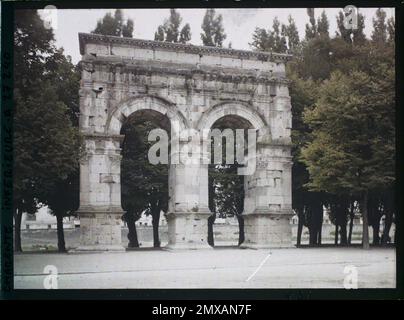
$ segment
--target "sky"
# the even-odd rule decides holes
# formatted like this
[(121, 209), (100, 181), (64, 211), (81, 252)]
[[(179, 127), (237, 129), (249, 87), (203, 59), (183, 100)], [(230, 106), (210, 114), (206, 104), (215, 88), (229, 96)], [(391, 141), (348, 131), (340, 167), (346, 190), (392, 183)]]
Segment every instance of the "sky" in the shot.
[[(295, 21), (299, 32), (300, 38), (304, 38), (305, 24), (309, 22), (305, 8), (247, 9), (242, 9), (216, 9), (217, 13), (222, 14), (224, 27), (227, 37), (224, 43), (225, 48), (231, 43), (233, 49), (251, 50), (249, 44), (252, 40), (252, 35), (256, 27), (267, 28), (271, 27), (273, 19), (277, 16), (281, 23), (286, 23), (289, 13)], [(95, 27), (98, 20), (102, 18), (108, 12), (114, 12), (114, 9), (58, 9), (52, 17), (56, 17), (52, 23), (54, 30), (57, 46), (65, 48), (65, 54), (70, 55), (74, 64), (80, 61), (78, 32), (90, 33)], [(169, 9), (123, 9), (125, 19), (130, 18), (134, 20), (134, 38), (153, 40), (156, 29), (169, 15)], [(197, 45), (202, 45), (200, 37), (202, 20), (206, 9), (177, 9), (183, 18), (181, 27), (186, 23), (190, 24), (192, 36), (190, 43)], [(317, 18), (324, 9), (330, 23), (330, 34), (334, 35), (337, 29), (336, 22), (336, 17), (341, 8), (315, 8), (315, 14)], [(359, 12), (365, 15), (365, 34), (370, 37), (372, 30), (372, 19), (377, 8), (359, 8)], [(387, 17), (394, 16), (394, 8), (385, 8)]]

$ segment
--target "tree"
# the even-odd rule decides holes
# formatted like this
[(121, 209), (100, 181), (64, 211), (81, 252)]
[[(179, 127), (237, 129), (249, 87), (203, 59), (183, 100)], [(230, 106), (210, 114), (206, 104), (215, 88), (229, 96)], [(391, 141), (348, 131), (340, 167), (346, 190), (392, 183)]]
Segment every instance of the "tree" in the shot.
[(252, 36), (253, 41), (249, 44), (255, 49), (261, 51), (265, 51), (269, 49), (270, 47), (269, 33), (263, 28), (259, 28), (257, 27), (254, 32)]
[(273, 29), (272, 33), (273, 43), (273, 50), (276, 52), (283, 53), (287, 51), (286, 40), (284, 36), (282, 35), (281, 30), (281, 26), (279, 21), (277, 17), (275, 17), (273, 21), (272, 29)]
[(79, 167), (78, 162), (73, 172), (64, 179), (59, 179), (54, 183), (54, 187), (46, 194), (46, 203), (49, 207), (52, 214), (56, 216), (57, 222), (58, 250), (60, 252), (66, 252), (65, 237), (64, 239), (63, 221), (64, 217), (74, 216), (79, 206), (79, 189), (80, 184), (79, 177)]
[(69, 109), (64, 102), (58, 92), (63, 90), (53, 77), (56, 73), (53, 67), (55, 62), (60, 56), (60, 51), (55, 48), (52, 30), (44, 28), (44, 24), (35, 10), (18, 10), (15, 17), (15, 57), (15, 74), (14, 103), (15, 107), (14, 120), (14, 146), (15, 150), (14, 165), (15, 248), (16, 251), (21, 251), (20, 224), (23, 211), (31, 213), (35, 212), (39, 206), (48, 204), (48, 193), (55, 188), (58, 180), (64, 180), (73, 172), (79, 159), (80, 147), (80, 140), (78, 132), (73, 126), (69, 118)]
[(349, 203), (349, 197), (336, 195), (331, 195), (329, 198), (330, 218), (331, 222), (335, 224), (335, 245), (338, 245), (338, 241), (340, 236), (340, 245), (348, 245), (347, 230), (347, 222), (349, 211), (348, 213)]
[(316, 37), (317, 33), (317, 26), (316, 24), (314, 8), (307, 8), (307, 13), (309, 17), (309, 23), (311, 24), (306, 24), (305, 35), (305, 37), (306, 41), (307, 41)]
[(329, 37), (329, 24), (327, 16), (324, 10), (323, 10), (320, 17), (317, 21), (317, 31), (319, 35), (320, 36), (325, 37)]
[(345, 28), (344, 21), (349, 13), (345, 13), (340, 10), (337, 17), (337, 24), (338, 30), (336, 34), (346, 42), (351, 44), (355, 44), (361, 45), (365, 43), (366, 37), (364, 32), (365, 26), (365, 18), (362, 14), (358, 13), (357, 18), (357, 27), (353, 29), (349, 29)]
[(116, 9), (114, 15), (109, 12), (105, 14), (105, 15), (102, 19), (98, 20), (96, 28), (91, 32), (97, 34), (108, 35), (122, 37), (133, 37), (133, 32), (134, 24), (132, 19), (128, 19), (125, 25), (124, 21), (122, 9)]
[(187, 22), (187, 24), (185, 24), (180, 33), (180, 35), (179, 42), (184, 44), (189, 42), (191, 39), (191, 35), (190, 26)]
[(79, 163), (78, 159), (81, 154), (81, 138), (78, 134), (79, 120), (78, 122), (79, 105), (80, 70), (72, 64), (69, 56), (66, 58), (63, 53), (63, 49), (59, 49), (55, 53), (49, 60), (47, 64), (48, 68), (52, 71), (45, 76), (54, 84), (58, 98), (67, 106), (67, 114), (74, 131), (74, 135), (72, 143), (77, 142), (73, 147), (77, 149), (71, 151), (79, 157), (75, 162), (73, 171), (66, 177), (56, 179), (54, 185), (46, 195), (44, 202), (49, 206), (51, 213), (56, 216), (57, 222), (58, 248), (59, 252), (65, 252), (66, 250), (64, 237), (63, 222), (64, 217), (72, 216), (79, 207), (79, 195), (80, 191), (79, 172)]
[[(332, 193), (324, 189), (314, 188), (310, 185), (313, 173), (309, 172), (307, 163), (302, 155), (302, 149), (313, 146), (318, 142), (318, 151), (321, 151), (321, 137), (317, 137), (317, 131), (316, 126), (321, 124), (321, 117), (317, 118), (318, 122), (315, 127), (303, 116), (317, 109), (317, 104), (320, 98), (323, 84), (330, 80), (331, 75), (337, 72), (347, 76), (353, 71), (365, 73), (377, 87), (376, 82), (384, 91), (385, 107), (382, 111), (390, 110), (385, 119), (392, 126), (388, 131), (380, 130), (379, 135), (392, 138), (391, 128), (394, 128), (392, 108), (387, 106), (386, 101), (394, 101), (394, 71), (394, 41), (388, 40), (384, 47), (384, 51), (375, 44), (366, 39), (364, 32), (364, 15), (358, 14), (358, 26), (356, 30), (345, 29), (343, 25), (344, 15), (341, 11), (336, 19), (339, 31), (334, 39), (321, 30), (327, 30), (327, 26), (325, 12), (316, 21), (313, 9), (308, 9), (309, 22), (306, 28), (306, 39), (300, 43), (300, 50), (295, 51), (293, 59), (286, 67), (287, 77), (292, 81), (289, 87), (293, 114), (292, 121), (293, 165), (292, 170), (293, 182), (292, 205), (299, 218), (297, 245), (300, 245), (303, 226), (308, 226), (311, 244), (322, 231), (317, 227), (322, 218), (322, 212), (319, 208), (321, 203), (330, 210), (331, 219), (338, 229), (337, 236), (341, 235), (341, 243), (350, 242), (355, 211), (362, 208), (360, 204), (361, 196), (354, 192), (348, 193), (348, 187), (343, 191)], [(394, 218), (392, 202), (392, 186), (384, 186), (371, 192), (371, 196), (387, 200), (379, 200), (378, 215), (385, 215), (386, 226), (385, 241), (388, 241), (388, 231)], [(270, 30), (256, 29), (253, 36), (253, 46), (259, 50), (266, 50), (271, 42)], [(390, 18), (390, 29), (388, 39), (394, 39), (394, 20)], [(373, 92), (375, 100), (381, 101), (381, 97), (378, 93)], [(375, 219), (370, 221), (377, 229), (379, 220)], [(347, 217), (350, 217), (350, 228), (347, 236)], [(327, 171), (323, 170), (322, 174), (327, 175)], [(384, 201), (386, 202), (386, 210), (384, 210)], [(356, 126), (353, 121), (351, 125)]]
[(190, 25), (188, 23), (183, 26), (180, 32), (180, 27), (182, 20), (179, 12), (175, 9), (170, 9), (170, 14), (169, 18), (164, 21), (163, 25), (160, 25), (155, 33), (155, 41), (163, 41), (177, 43), (186, 43), (190, 41), (191, 37)]
[(385, 44), (387, 41), (387, 31), (388, 27), (386, 23), (386, 14), (384, 10), (380, 8), (379, 7), (376, 11), (376, 16), (373, 20), (373, 30), (371, 38), (373, 42), (378, 44), (381, 45)]
[(80, 87), (81, 71), (78, 65), (73, 65), (70, 56), (65, 56), (63, 47), (55, 50), (54, 53), (46, 60), (46, 67), (49, 71), (46, 73), (45, 78), (53, 83), (58, 97), (68, 108), (68, 117), (73, 125), (78, 128), (79, 124), (79, 115), (80, 111), (79, 102), (79, 91)]
[(55, 51), (53, 30), (44, 27), (44, 22), (34, 10), (18, 10), (15, 18), (14, 41), (14, 85), (16, 89), (25, 88), (19, 92), (23, 99), (30, 95), (34, 95), (37, 89), (36, 83), (38, 78), (42, 77), (45, 72), (45, 64), (48, 59)]
[(305, 79), (311, 78), (315, 81), (321, 81), (325, 79), (329, 78), (332, 66), (330, 61), (331, 43), (330, 39), (326, 38), (317, 37), (312, 39), (311, 41), (305, 43), (302, 48), (302, 63), (298, 65), (299, 70), (298, 71), (301, 76)]
[(226, 38), (226, 35), (224, 31), (222, 14), (216, 15), (215, 9), (207, 9), (201, 26), (203, 31), (201, 34), (201, 39), (204, 46), (211, 46), (222, 47), (223, 42)]
[[(323, 200), (323, 195), (317, 192), (311, 192), (306, 185), (309, 181), (309, 173), (305, 165), (301, 160), (301, 148), (310, 141), (310, 128), (303, 120), (304, 110), (313, 108), (317, 94), (318, 87), (317, 83), (310, 79), (304, 80), (299, 77), (296, 72), (296, 63), (300, 63), (295, 60), (287, 66), (288, 77), (291, 81), (290, 88), (290, 94), (293, 107), (292, 110), (292, 130), (291, 134), (292, 140), (292, 154), (293, 158), (292, 175), (292, 205), (298, 217), (297, 247), (301, 245), (301, 237), (304, 225), (308, 227), (310, 236), (310, 244), (316, 245), (321, 243), (321, 223), (323, 216), (322, 208)], [(317, 210), (321, 206), (321, 211)]]
[[(209, 165), (209, 209), (213, 214), (208, 219), (208, 243), (214, 247), (213, 224), (217, 216), (221, 218), (232, 217), (236, 217), (238, 222), (239, 230), (239, 235), (238, 246), (244, 242), (244, 220), (242, 215), (244, 208), (244, 175), (238, 175), (238, 170), (242, 165), (236, 162), (232, 164), (226, 163), (226, 152), (228, 140), (227, 139), (217, 142), (212, 136), (211, 143), (211, 150), (215, 149), (215, 143), (219, 143), (222, 149), (222, 156), (221, 163), (215, 163), (215, 156), (212, 151), (211, 165)], [(222, 131), (228, 129), (225, 122), (220, 121), (215, 123), (214, 128)], [(238, 145), (236, 138), (233, 145), (234, 154), (233, 157), (236, 158), (236, 150), (243, 147)]]
[(123, 208), (126, 212), (124, 218), (128, 225), (129, 232), (128, 237), (130, 247), (137, 247), (138, 244), (135, 225), (135, 221), (144, 213), (152, 216), (153, 234), (154, 247), (159, 247), (160, 243), (158, 230), (161, 211), (167, 211), (168, 203), (168, 166), (164, 164), (152, 165), (148, 159), (148, 151), (151, 147), (151, 143), (147, 139), (149, 133), (156, 125), (150, 121), (143, 121), (144, 119), (129, 118), (123, 127), (122, 132), (125, 136), (122, 146), (123, 152), (123, 156), (121, 164), (122, 172), (122, 204)]
[(165, 33), (164, 26), (162, 25), (160, 25), (155, 33), (155, 35), (154, 40), (157, 41), (164, 41), (165, 37)]
[(147, 200), (145, 194), (139, 192), (142, 175), (141, 167), (139, 163), (143, 158), (144, 153), (145, 153), (143, 141), (139, 135), (133, 122), (133, 121), (123, 124), (122, 132), (125, 136), (122, 145), (121, 177), (122, 199), (122, 206), (125, 212), (122, 218), (127, 223), (128, 229), (128, 247), (139, 247), (139, 244), (137, 235), (135, 222), (140, 218), (142, 213), (145, 209)]
[[(214, 214), (212, 218), (207, 222), (212, 226), (215, 217), (218, 216), (221, 218), (232, 217), (236, 217), (239, 225), (239, 237), (238, 246), (244, 242), (244, 220), (242, 216), (242, 213), (244, 209), (244, 176), (236, 174), (239, 165), (235, 164), (219, 165), (211, 165), (212, 167), (209, 173), (209, 182), (211, 186), (210, 191), (210, 209)], [(213, 236), (210, 236), (212, 239), (211, 244), (213, 247)]]
[(376, 78), (361, 71), (353, 71), (348, 74), (343, 74), (337, 71), (332, 74), (330, 80), (324, 82), (314, 109), (305, 113), (305, 120), (313, 130), (313, 140), (302, 151), (302, 159), (307, 165), (310, 175), (310, 181), (309, 186), (314, 190), (320, 190), (336, 195), (357, 196), (360, 201), (360, 207), (363, 219), (363, 247), (367, 249), (369, 245), (368, 232), (368, 213), (369, 195), (373, 190), (390, 187), (394, 180), (394, 71), (388, 71), (385, 65), (378, 67), (383, 69), (384, 77)]
[(307, 10), (311, 24), (306, 24), (306, 34), (305, 39), (301, 44), (296, 56), (296, 62), (294, 65), (295, 70), (298, 75), (304, 79), (312, 78), (315, 81), (320, 81), (329, 78), (332, 66), (331, 63), (332, 41), (329, 36), (328, 28), (329, 24), (328, 19), (324, 11), (322, 13), (320, 18), (316, 21), (314, 15), (314, 9), (310, 8)]
[(393, 222), (394, 208), (394, 192), (395, 188), (394, 184), (393, 184), (390, 189), (384, 190), (381, 200), (383, 209), (383, 214), (384, 212), (385, 218), (383, 232), (381, 240), (381, 245), (385, 245), (391, 241), (389, 234), (390, 232), (391, 226)]
[(288, 25), (282, 25), (282, 36), (286, 38), (287, 38), (287, 42), (288, 50), (294, 54), (298, 54), (299, 53), (300, 45), (299, 33), (298, 32), (297, 27), (293, 18), (289, 14), (288, 19)]
[(182, 19), (179, 13), (174, 9), (170, 9), (170, 16), (166, 24), (165, 23), (166, 27), (165, 29), (166, 33), (166, 37), (165, 41), (168, 42), (178, 42), (179, 36), (179, 27), (181, 23)]
[[(61, 203), (51, 201), (49, 195), (57, 193), (56, 188), (60, 180), (66, 180), (71, 173), (76, 169), (79, 160), (80, 142), (78, 130), (72, 126), (67, 116), (68, 110), (66, 106), (58, 100), (56, 92), (49, 83), (45, 83), (41, 85), (41, 92), (38, 92), (36, 97), (30, 97), (24, 100), (16, 91), (15, 107), (16, 105), (14, 146), (16, 151), (15, 160), (15, 189), (16, 227), (17, 229), (17, 219), (21, 219), (21, 214), (25, 207), (24, 203), (34, 203), (38, 206), (52, 202), (55, 207)], [(16, 250), (21, 252), (21, 248), (16, 242)], [(16, 239), (18, 239), (17, 233), (16, 229)], [(61, 193), (54, 196), (61, 196)]]
[[(272, 51), (280, 53), (284, 53), (287, 51), (286, 32), (288, 31), (293, 33), (293, 25), (287, 28), (282, 24), (282, 28), (279, 21), (276, 16), (273, 21), (272, 29), (267, 31), (264, 29), (256, 28), (253, 36), (253, 42), (249, 44), (260, 51)], [(292, 33), (292, 37), (295, 37), (296, 35)], [(296, 39), (291, 38), (295, 41)]]
[(132, 39), (133, 35), (134, 27), (134, 23), (132, 19), (128, 19), (126, 24), (122, 26), (122, 36), (125, 37), (131, 37)]
[(391, 43), (389, 44), (394, 44), (395, 40), (395, 22), (394, 17), (390, 17), (387, 21), (388, 40)]

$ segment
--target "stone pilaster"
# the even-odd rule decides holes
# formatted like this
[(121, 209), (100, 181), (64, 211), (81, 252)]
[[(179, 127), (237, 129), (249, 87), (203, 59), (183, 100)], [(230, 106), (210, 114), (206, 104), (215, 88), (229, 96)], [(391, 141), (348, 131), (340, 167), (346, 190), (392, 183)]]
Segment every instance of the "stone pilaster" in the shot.
[[(169, 180), (171, 198), (169, 204), (169, 212), (167, 216), (168, 231), (169, 237), (167, 248), (178, 249), (187, 249), (210, 248), (207, 242), (208, 218), (211, 214), (208, 205), (208, 165), (201, 162), (203, 156), (198, 158), (196, 163), (184, 163), (184, 149), (179, 152), (179, 164), (172, 164), (170, 168), (170, 175)], [(182, 141), (179, 150), (188, 142)]]
[(78, 211), (80, 219), (80, 247), (76, 250), (124, 250), (121, 243), (121, 227), (120, 223), (123, 212), (121, 205), (120, 164), (121, 158), (119, 144), (120, 137), (107, 137), (100, 135), (87, 135), (85, 143), (86, 147), (86, 154), (81, 163), (80, 170), (80, 207)]
[(276, 146), (265, 143), (258, 145), (257, 154), (256, 171), (251, 175), (246, 177), (245, 187), (246, 193), (244, 218), (245, 240), (242, 246), (244, 247), (263, 248), (292, 247), (292, 237), (290, 219), (292, 215), (291, 198), (291, 171), (290, 146)]

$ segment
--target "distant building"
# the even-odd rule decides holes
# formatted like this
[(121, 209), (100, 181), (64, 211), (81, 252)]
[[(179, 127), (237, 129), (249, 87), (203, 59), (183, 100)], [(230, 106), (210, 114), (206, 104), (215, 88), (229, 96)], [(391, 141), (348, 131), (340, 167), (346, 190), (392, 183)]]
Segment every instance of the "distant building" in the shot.
[[(21, 226), (21, 230), (34, 230), (53, 229), (57, 229), (57, 224), (56, 217), (50, 213), (50, 209), (46, 206), (43, 206), (34, 214), (23, 213), (22, 217)], [(76, 224), (74, 218), (65, 217), (63, 225), (65, 229), (74, 228)]]

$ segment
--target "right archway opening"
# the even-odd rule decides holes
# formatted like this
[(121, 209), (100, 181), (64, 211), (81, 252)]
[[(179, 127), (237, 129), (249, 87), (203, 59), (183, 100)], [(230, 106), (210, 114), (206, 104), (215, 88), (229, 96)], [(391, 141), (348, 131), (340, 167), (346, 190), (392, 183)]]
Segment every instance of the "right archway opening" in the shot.
[[(246, 156), (247, 148), (247, 137), (248, 129), (253, 129), (251, 122), (237, 115), (226, 115), (216, 120), (210, 128), (212, 132), (220, 133), (220, 137), (212, 135), (210, 139), (211, 147), (211, 163), (209, 166), (209, 208), (212, 213), (208, 220), (208, 243), (214, 247), (238, 246), (244, 242), (244, 221), (243, 216), (245, 196), (245, 176), (239, 174), (238, 169), (245, 166), (245, 164), (237, 160), (237, 153), (241, 152)], [(215, 155), (215, 145), (221, 149), (221, 156)], [(233, 156), (229, 158), (230, 153), (233, 152)], [(217, 162), (220, 157), (220, 163)]]

